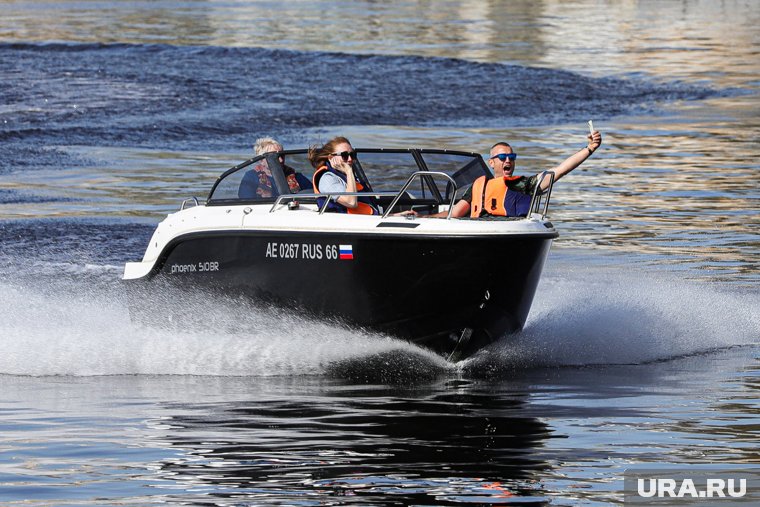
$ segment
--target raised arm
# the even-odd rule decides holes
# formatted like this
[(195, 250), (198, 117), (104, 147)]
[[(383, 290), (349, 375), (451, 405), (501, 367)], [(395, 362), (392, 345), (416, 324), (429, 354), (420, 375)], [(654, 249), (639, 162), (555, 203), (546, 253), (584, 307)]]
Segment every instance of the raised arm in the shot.
[[(562, 163), (549, 170), (554, 171), (555, 175), (554, 181), (557, 181), (583, 163), (602, 144), (602, 137), (600, 131), (595, 131), (587, 136), (588, 141), (588, 145), (566, 159)], [(546, 190), (549, 186), (549, 179), (547, 178), (541, 183), (541, 189)]]

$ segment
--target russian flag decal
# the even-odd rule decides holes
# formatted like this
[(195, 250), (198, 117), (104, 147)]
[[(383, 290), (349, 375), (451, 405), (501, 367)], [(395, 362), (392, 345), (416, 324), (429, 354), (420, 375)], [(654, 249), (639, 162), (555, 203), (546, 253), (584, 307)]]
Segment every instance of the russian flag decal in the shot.
[(352, 245), (339, 245), (339, 258), (342, 260), (353, 260), (353, 252)]

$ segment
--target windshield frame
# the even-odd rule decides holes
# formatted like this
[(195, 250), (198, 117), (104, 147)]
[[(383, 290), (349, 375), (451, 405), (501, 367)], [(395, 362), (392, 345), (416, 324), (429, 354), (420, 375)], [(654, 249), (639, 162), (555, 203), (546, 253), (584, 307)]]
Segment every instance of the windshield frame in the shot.
[[(249, 159), (225, 171), (216, 179), (209, 192), (206, 203), (210, 206), (249, 204), (273, 204), (279, 195), (287, 193), (288, 186), (284, 166), (280, 161), (280, 156), (297, 155), (304, 155), (308, 153), (308, 149), (296, 149), (277, 152), (269, 152)], [(423, 149), (411, 148), (407, 149), (385, 148), (360, 148), (355, 150), (358, 155), (355, 166), (355, 173), (358, 179), (370, 193), (374, 191), (371, 183), (361, 164), (361, 155), (371, 153), (410, 154), (416, 165), (418, 171), (436, 171), (440, 169), (430, 167), (428, 163), (431, 159), (425, 155), (444, 155), (459, 156), (469, 160), (452, 172), (451, 176), (455, 177), (473, 168), (478, 176), (483, 175), (489, 178), (493, 176), (480, 153), (443, 149)], [(258, 199), (236, 198), (213, 198), (221, 182), (234, 174), (262, 160), (265, 160), (272, 175), (275, 191), (271, 197)], [(447, 204), (450, 184), (443, 188), (439, 187), (432, 177), (423, 177), (433, 193), (432, 198), (440, 204)], [(461, 189), (465, 188), (473, 183), (474, 179), (456, 185)]]

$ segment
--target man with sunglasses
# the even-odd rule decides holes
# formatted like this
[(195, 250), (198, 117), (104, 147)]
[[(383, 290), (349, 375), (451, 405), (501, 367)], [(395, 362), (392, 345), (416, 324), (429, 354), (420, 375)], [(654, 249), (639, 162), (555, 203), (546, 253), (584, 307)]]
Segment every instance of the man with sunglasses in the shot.
[[(285, 164), (285, 155), (281, 155), (277, 158), (283, 167), (287, 182), (291, 193), (297, 193), (303, 190), (311, 190), (311, 183), (308, 178), (293, 168)], [(264, 137), (256, 140), (254, 147), (255, 155), (259, 155), (270, 152), (280, 152), (284, 150), (283, 145), (278, 141), (270, 137)]]
[[(538, 175), (527, 177), (513, 175), (516, 164), (517, 155), (507, 142), (498, 142), (491, 147), (488, 162), (494, 173), (494, 178), (488, 180), (485, 175), (478, 178), (455, 205), (451, 217), (464, 217), (469, 213), (471, 218), (478, 218), (484, 216), (527, 216), (532, 195), (537, 183)], [(572, 155), (550, 170), (555, 173), (555, 182), (576, 168), (592, 155), (602, 143), (602, 136), (598, 130), (587, 136), (588, 142), (587, 146)], [(541, 184), (541, 191), (548, 189), (550, 180), (546, 177)], [(436, 217), (446, 217), (448, 212), (442, 212), (429, 216)]]

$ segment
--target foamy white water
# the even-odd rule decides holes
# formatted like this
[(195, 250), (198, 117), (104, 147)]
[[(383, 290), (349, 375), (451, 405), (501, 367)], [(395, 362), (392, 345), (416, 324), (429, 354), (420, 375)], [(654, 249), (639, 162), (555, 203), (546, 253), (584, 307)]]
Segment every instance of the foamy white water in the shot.
[[(329, 322), (307, 319), (283, 310), (245, 305), (238, 301), (208, 300), (198, 307), (214, 324), (203, 328), (145, 326), (132, 321), (118, 286), (100, 287), (93, 278), (82, 278), (51, 290), (33, 286), (0, 284), (0, 309), (5, 317), (0, 323), (4, 351), (0, 358), (0, 373), (19, 375), (104, 375), (143, 374), (236, 376), (305, 375), (323, 374), (335, 362), (352, 360), (396, 350), (418, 358), (442, 370), (457, 368), (433, 353), (397, 339)], [(698, 282), (683, 282), (662, 271), (632, 271), (622, 266), (593, 269), (570, 269), (560, 261), (560, 265), (550, 266), (540, 284), (528, 322), (523, 332), (502, 339), (472, 360), (508, 366), (573, 365), (641, 363), (760, 342), (760, 294)]]
[(508, 337), (491, 347), (487, 354), (497, 356), (501, 362), (540, 365), (635, 364), (700, 353), (723, 348), (760, 343), (760, 293), (704, 282), (682, 280), (667, 272), (643, 268), (628, 268), (624, 266), (591, 269), (575, 268), (565, 264), (563, 268), (571, 270), (568, 275), (558, 272), (559, 268), (550, 269), (540, 282), (537, 296), (524, 330), (516, 336)]
[(3, 353), (0, 357), (0, 373), (19, 375), (106, 375), (139, 374), (251, 376), (320, 374), (331, 363), (391, 350), (408, 350), (410, 354), (421, 355), (436, 364), (444, 364), (443, 360), (434, 354), (393, 338), (326, 322), (307, 319), (273, 308), (239, 307), (239, 301), (207, 301), (198, 309), (218, 323), (224, 323), (219, 329), (151, 326), (133, 322), (123, 299), (116, 294), (95, 290), (73, 282), (66, 291), (43, 292), (36, 288), (0, 284), (0, 309), (6, 317), (0, 324), (0, 334), (3, 338)]

